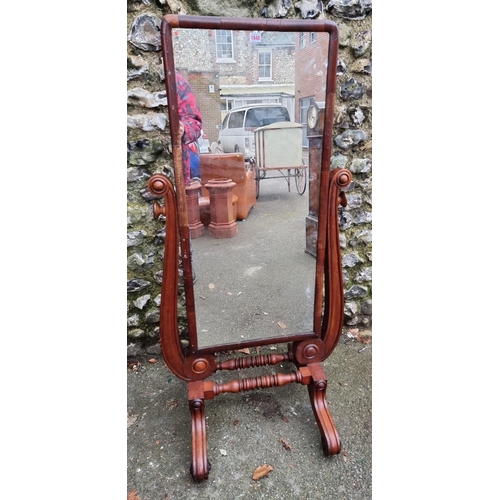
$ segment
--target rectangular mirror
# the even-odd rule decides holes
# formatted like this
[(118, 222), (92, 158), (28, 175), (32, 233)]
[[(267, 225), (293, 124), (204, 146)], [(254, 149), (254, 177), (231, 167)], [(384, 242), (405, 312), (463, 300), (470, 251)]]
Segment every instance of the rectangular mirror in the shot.
[[(315, 257), (306, 252), (306, 218), (309, 212), (308, 182), (309, 141), (307, 137), (306, 112), (311, 102), (325, 100), (328, 41), (328, 33), (319, 33), (178, 28), (173, 32), (174, 68), (190, 83), (203, 119), (203, 131), (211, 150), (229, 153), (242, 152), (247, 170), (253, 170), (255, 189), (258, 183), (259, 196), (244, 221), (237, 220), (238, 232), (233, 238), (216, 239), (207, 234), (193, 240), (193, 263), (197, 278), (194, 289), (198, 346), (204, 347), (244, 340), (253, 340), (313, 331), (315, 267)], [(309, 54), (300, 48), (305, 37), (314, 54)], [(292, 177), (288, 188), (288, 170)], [(276, 123), (276, 128), (266, 127)], [(202, 149), (202, 155), (210, 152)]]
[[(244, 347), (322, 338), (333, 315), (329, 308), (324, 315), (325, 291), (342, 285), (338, 253), (330, 265), (325, 260), (333, 119), (338, 43), (338, 28), (332, 21), (229, 18), (166, 15), (162, 24), (162, 44), (175, 177), (177, 220), (182, 257), (190, 344), (190, 352), (205, 353)], [(245, 171), (253, 174), (256, 202), (243, 220), (236, 218), (238, 233), (227, 238), (213, 238), (209, 235), (191, 239), (189, 233), (181, 148), (182, 136), (177, 105), (176, 73), (181, 74), (190, 84), (202, 117), (203, 131), (201, 155), (237, 153), (244, 158)], [(331, 268), (325, 289), (325, 266)], [(317, 117), (309, 110), (313, 107), (320, 111)], [(197, 280), (193, 284), (193, 265)]]

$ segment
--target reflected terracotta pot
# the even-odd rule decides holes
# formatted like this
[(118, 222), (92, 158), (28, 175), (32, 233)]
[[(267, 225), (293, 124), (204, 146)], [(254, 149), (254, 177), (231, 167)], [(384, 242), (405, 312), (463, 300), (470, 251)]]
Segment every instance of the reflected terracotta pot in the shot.
[(205, 231), (204, 226), (200, 219), (200, 215), (199, 198), (202, 186), (199, 181), (196, 181), (186, 186), (186, 199), (188, 223), (190, 231), (190, 237), (193, 239), (203, 236)]
[(228, 178), (225, 179), (211, 179), (204, 187), (208, 190), (210, 199), (210, 205), (211, 221), (208, 227), (208, 233), (215, 238), (229, 238), (235, 236), (238, 231), (238, 227), (234, 217), (232, 201), (232, 191), (236, 183)]

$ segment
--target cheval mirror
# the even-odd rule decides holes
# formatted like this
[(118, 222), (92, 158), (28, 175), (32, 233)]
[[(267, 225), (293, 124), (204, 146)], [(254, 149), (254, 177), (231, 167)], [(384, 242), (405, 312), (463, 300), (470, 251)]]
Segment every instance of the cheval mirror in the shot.
[[(346, 206), (345, 190), (353, 180), (349, 170), (330, 167), (339, 33), (335, 22), (323, 20), (286, 20), (167, 15), (162, 19), (161, 36), (174, 171), (174, 183), (165, 174), (153, 174), (147, 185), (152, 194), (164, 201), (153, 205), (154, 218), (164, 215), (166, 231), (160, 313), (160, 337), (163, 358), (171, 371), (187, 383), (192, 426), (192, 476), (197, 482), (208, 478), (209, 470), (204, 402), (218, 395), (282, 386), (293, 382), (306, 385), (325, 456), (340, 453), (340, 439), (326, 401), (327, 378), (321, 364), (334, 351), (342, 331), (344, 302), (338, 219), (338, 205)], [(191, 85), (203, 118), (203, 131), (213, 140), (208, 153), (200, 151), (201, 177), (185, 185), (183, 172), (182, 141), (175, 73), (182, 74)], [(189, 346), (181, 343), (178, 320), (179, 259), (184, 287)], [(239, 378), (218, 384), (208, 377), (226, 369), (240, 372), (255, 367), (268, 371), (267, 375)], [(266, 212), (266, 182), (275, 177), (285, 187), (279, 207)], [(243, 113), (232, 113), (262, 104), (286, 107), (283, 116), (254, 113), (253, 122), (244, 123)], [(246, 135), (243, 143), (228, 146), (221, 139), (232, 114), (235, 123)], [(254, 192), (235, 195), (238, 176), (246, 178)], [(289, 373), (269, 373), (274, 364), (291, 363)], [(275, 225), (265, 231), (257, 224), (264, 216)], [(265, 346), (275, 349), (272, 354), (257, 354)], [(300, 199), (299, 216), (290, 212)]]

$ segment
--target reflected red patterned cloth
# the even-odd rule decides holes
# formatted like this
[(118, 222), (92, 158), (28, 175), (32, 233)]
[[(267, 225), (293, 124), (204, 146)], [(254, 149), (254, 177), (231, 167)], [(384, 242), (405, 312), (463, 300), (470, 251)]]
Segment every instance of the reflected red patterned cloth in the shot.
[(191, 162), (188, 144), (196, 141), (201, 136), (202, 122), (201, 114), (198, 108), (196, 100), (191, 87), (184, 77), (176, 71), (176, 82), (178, 101), (179, 120), (184, 124), (184, 133), (181, 140), (183, 167), (184, 177), (186, 185), (191, 181)]

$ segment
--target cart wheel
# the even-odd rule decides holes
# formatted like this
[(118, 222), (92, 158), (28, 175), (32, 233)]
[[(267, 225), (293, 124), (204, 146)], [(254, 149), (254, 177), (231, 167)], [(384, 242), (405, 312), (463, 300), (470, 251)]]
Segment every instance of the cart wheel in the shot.
[(306, 186), (307, 175), (306, 174), (306, 169), (295, 169), (295, 178), (296, 188), (299, 195), (301, 195), (305, 192)]

